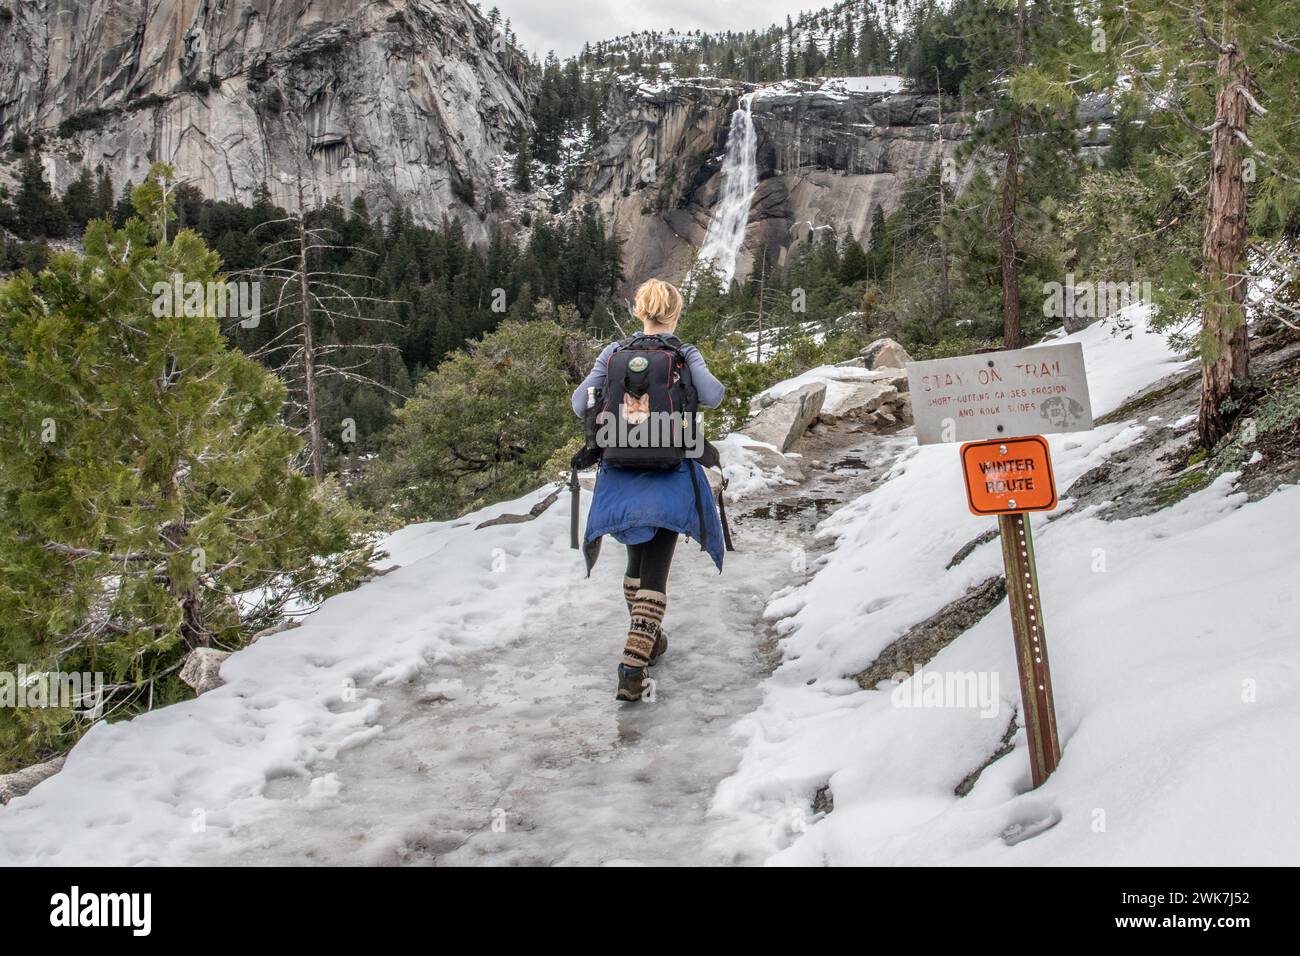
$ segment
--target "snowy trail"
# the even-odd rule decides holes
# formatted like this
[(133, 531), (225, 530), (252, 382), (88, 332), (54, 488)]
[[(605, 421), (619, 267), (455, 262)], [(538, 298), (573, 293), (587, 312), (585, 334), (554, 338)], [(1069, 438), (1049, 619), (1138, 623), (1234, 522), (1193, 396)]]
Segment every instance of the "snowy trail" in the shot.
[(737, 545), (720, 577), (694, 545), (681, 545), (670, 582), (669, 652), (655, 670), (657, 700), (627, 707), (613, 701), (614, 674), (628, 616), (621, 597), (622, 549), (610, 541), (590, 582), (573, 573), (571, 591), (558, 595), (508, 643), (436, 664), (412, 683), (379, 689), (381, 734), (304, 774), (271, 780), (264, 794), (279, 806), (213, 840), (193, 841), (187, 862), (218, 864), (592, 864), (758, 863), (760, 852), (708, 850), (715, 821), (708, 816), (714, 790), (738, 765), (741, 750), (731, 726), (760, 704), (762, 681), (775, 663), (774, 643), (760, 615), (773, 592), (795, 582), (793, 555), (806, 548), (818, 516), (865, 490), (911, 441), (863, 434), (849, 436), (838, 450), (847, 466), (822, 473), (798, 488), (783, 487), (745, 501), (736, 514)]

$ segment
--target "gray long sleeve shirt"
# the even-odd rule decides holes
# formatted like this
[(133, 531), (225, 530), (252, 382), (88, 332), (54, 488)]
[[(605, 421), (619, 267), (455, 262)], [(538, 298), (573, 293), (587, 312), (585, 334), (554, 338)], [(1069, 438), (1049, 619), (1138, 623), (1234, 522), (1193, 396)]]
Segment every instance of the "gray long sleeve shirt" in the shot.
[[(702, 356), (695, 346), (687, 345), (681, 350), (690, 369), (699, 404), (703, 407), (717, 408), (724, 398), (724, 386), (708, 369)], [(588, 387), (604, 388), (609, 358), (619, 343), (612, 343), (603, 349), (597, 358), (591, 371), (573, 393), (572, 406), (574, 413), (581, 418), (586, 408)]]

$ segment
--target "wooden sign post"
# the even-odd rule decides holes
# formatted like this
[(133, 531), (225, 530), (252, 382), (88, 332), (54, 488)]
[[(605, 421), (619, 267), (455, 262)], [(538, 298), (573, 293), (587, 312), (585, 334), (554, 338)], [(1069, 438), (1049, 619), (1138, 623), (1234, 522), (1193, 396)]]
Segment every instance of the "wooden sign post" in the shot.
[(1040, 436), (966, 443), (960, 448), (968, 502), (972, 514), (998, 516), (1026, 732), (1029, 746), (1033, 787), (1041, 785), (1060, 762), (1060, 752), (1033, 544), (1028, 512), (1052, 510), (1058, 502), (1048, 443)]
[(1040, 786), (1059, 764), (1060, 751), (1029, 512), (1054, 510), (1058, 501), (1048, 443), (1039, 433), (1087, 432), (1093, 425), (1083, 349), (1078, 342), (909, 363), (907, 367), (918, 444), (963, 442), (961, 456), (968, 506), (973, 515), (998, 517), (1033, 785)]
[(1060, 749), (1036, 568), (1029, 518), (1023, 514), (1005, 514), (998, 517), (1006, 574), (1007, 588), (1019, 676), (1024, 719), (1027, 735), (1033, 787), (1039, 787), (1056, 768), (1060, 759)]

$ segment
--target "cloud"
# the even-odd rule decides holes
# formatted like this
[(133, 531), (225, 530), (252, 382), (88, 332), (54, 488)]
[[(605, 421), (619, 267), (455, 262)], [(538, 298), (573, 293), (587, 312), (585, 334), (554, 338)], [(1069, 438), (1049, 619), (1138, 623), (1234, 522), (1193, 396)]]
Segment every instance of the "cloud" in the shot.
[(562, 59), (579, 52), (585, 43), (643, 30), (714, 31), (762, 29), (774, 23), (783, 23), (787, 14), (797, 19), (800, 10), (815, 10), (831, 6), (833, 1), (797, 0), (614, 0), (481, 0), (485, 12), (496, 5), (504, 19), (509, 18), (525, 49), (541, 58), (551, 49)]

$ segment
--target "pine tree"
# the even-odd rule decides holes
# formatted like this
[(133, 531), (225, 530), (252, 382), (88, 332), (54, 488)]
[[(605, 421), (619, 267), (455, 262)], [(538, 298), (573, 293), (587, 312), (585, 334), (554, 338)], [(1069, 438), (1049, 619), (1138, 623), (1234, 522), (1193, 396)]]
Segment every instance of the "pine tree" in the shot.
[(132, 203), (133, 185), (129, 179), (125, 185), (122, 192), (113, 209), (112, 220), (115, 227), (121, 228), (136, 214)]
[(33, 151), (28, 154), (21, 167), (19, 188), (13, 203), (17, 233), (26, 238), (63, 238), (68, 232), (68, 218), (58, 198), (53, 195), (38, 154)]
[[(133, 191), (138, 217), (116, 230), (106, 221), (92, 221), (84, 237), (85, 254), (58, 253), (38, 280), (24, 272), (0, 285), (0, 526), (0, 620), (0, 667), (105, 672), (113, 689), (108, 708), (130, 710), (177, 697), (176, 666), (189, 649), (211, 645), (234, 648), (275, 619), (289, 600), (315, 600), (355, 580), (366, 568), (370, 548), (354, 545), (355, 520), (290, 466), (300, 442), (279, 420), (285, 390), (275, 377), (226, 345), (204, 299), (166, 302), (160, 290), (173, 290), (176, 275), (202, 286), (217, 279), (215, 255), (190, 230), (161, 241), (166, 196), (152, 181)], [(0, 752), (31, 760), (79, 734), (87, 725), (65, 711), (53, 722), (0, 711)], [(170, 168), (157, 164), (151, 178), (169, 178)], [(256, 601), (235, 601), (234, 595), (260, 595)]]
[(112, 220), (115, 203), (114, 192), (111, 178), (101, 165), (98, 171), (98, 177), (93, 207), (94, 212), (92, 218)]
[(888, 235), (883, 207), (878, 202), (873, 208), (870, 234), (868, 238), (870, 251), (867, 257), (867, 276), (879, 282), (887, 276), (892, 255), (892, 243)]
[[(1078, 142), (1071, 116), (1018, 94), (1032, 59), (1047, 54), (1082, 29), (1070, 3), (1013, 1), (1001, 6), (964, 5), (957, 20), (972, 58), (962, 89), (969, 101), (988, 106), (987, 117), (964, 147), (968, 154), (981, 148), (998, 155), (998, 215), (989, 237), (998, 249), (1004, 348), (1020, 348), (1025, 342), (1023, 327), (1029, 288), (1022, 280), (1025, 258), (1025, 237), (1043, 227), (1045, 205), (1038, 200), (1067, 192)], [(969, 204), (961, 208), (977, 213), (969, 227), (985, 223), (983, 209)]]
[(530, 192), (533, 188), (531, 174), (532, 154), (528, 136), (525, 131), (516, 138), (516, 153), (513, 166), (514, 182), (514, 188), (520, 192)]
[(89, 170), (83, 166), (76, 178), (69, 184), (63, 195), (62, 203), (68, 218), (77, 226), (83, 228), (96, 215), (96, 184)]
[[(1197, 0), (1172, 6), (1156, 0), (1102, 0), (1096, 25), (1056, 60), (1024, 78), (1022, 95), (1059, 106), (1071, 102), (1080, 89), (1113, 87), (1119, 76), (1132, 90), (1121, 109), (1137, 103), (1150, 112), (1160, 150), (1182, 169), (1194, 168), (1205, 178), (1199, 276), (1189, 276), (1185, 262), (1171, 263), (1160, 285), (1190, 292), (1186, 299), (1171, 294), (1161, 311), (1164, 323), (1178, 322), (1189, 308), (1200, 313), (1199, 351), (1202, 361), (1202, 387), (1198, 429), (1203, 446), (1210, 449), (1226, 435), (1240, 410), (1249, 374), (1249, 346), (1245, 304), (1249, 287), (1278, 312), (1299, 319), (1292, 305), (1271, 297), (1272, 282), (1256, 282), (1247, 253), (1254, 238), (1259, 262), (1269, 261), (1262, 240), (1279, 236), (1300, 206), (1300, 183), (1294, 158), (1300, 153), (1300, 132), (1294, 118), (1300, 111), (1300, 45), (1293, 37), (1300, 18), (1300, 0)], [(1164, 189), (1162, 166), (1154, 163), (1142, 171), (1147, 183)]]
[[(342, 252), (335, 223), (341, 225), (342, 211), (335, 207), (309, 211), (307, 183), (300, 172), (297, 180), (298, 212), (266, 224), (283, 227), (290, 234), (264, 247), (271, 260), (243, 275), (275, 290), (274, 303), (265, 316), (276, 324), (279, 334), (251, 355), (269, 363), (290, 382), (294, 419), (302, 422), (310, 472), (317, 482), (325, 477), (325, 434), (322, 422), (322, 380), (343, 379), (395, 393), (389, 385), (366, 374), (359, 352), (395, 352), (397, 347), (388, 341), (358, 342), (357, 328), (366, 323), (397, 325), (386, 310), (401, 303), (373, 294), (370, 274), (321, 267), (319, 259)], [(405, 219), (399, 211), (393, 213), (399, 229)], [(349, 342), (337, 338), (341, 326)], [(350, 250), (371, 256), (370, 249)]]
[[(850, 230), (847, 236), (840, 264), (839, 278), (842, 285), (851, 285), (869, 277), (871, 272), (871, 265), (864, 250)], [(877, 204), (876, 209), (881, 209)]]
[(403, 514), (444, 519), (534, 486), (545, 463), (579, 431), (568, 405), (568, 394), (590, 368), (591, 350), (585, 336), (547, 321), (504, 322), (499, 328), (453, 355), (417, 386), (415, 393), (397, 414), (398, 420), (383, 459), (374, 472), (369, 485), (380, 501), (398, 498)]

